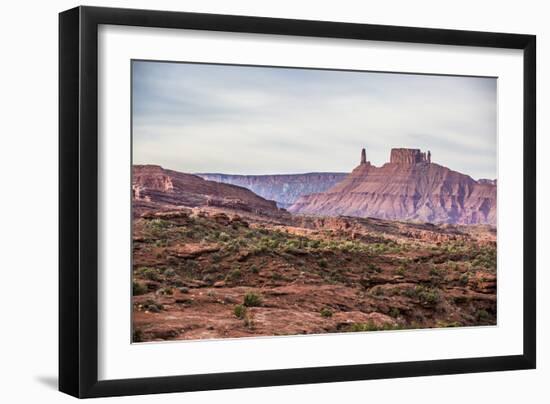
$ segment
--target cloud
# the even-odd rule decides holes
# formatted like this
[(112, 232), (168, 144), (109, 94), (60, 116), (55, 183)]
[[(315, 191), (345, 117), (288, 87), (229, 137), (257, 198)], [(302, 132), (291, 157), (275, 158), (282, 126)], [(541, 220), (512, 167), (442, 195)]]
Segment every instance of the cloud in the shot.
[(220, 172), (250, 174), (289, 173), (320, 171), (350, 171), (358, 162), (360, 148), (367, 147), (368, 159), (378, 166), (388, 161), (391, 147), (412, 147), (431, 150), (434, 161), (477, 178), (496, 178), (496, 79), (482, 78), (256, 67), (150, 62), (133, 62), (133, 107), (134, 163), (153, 163), (185, 172)]

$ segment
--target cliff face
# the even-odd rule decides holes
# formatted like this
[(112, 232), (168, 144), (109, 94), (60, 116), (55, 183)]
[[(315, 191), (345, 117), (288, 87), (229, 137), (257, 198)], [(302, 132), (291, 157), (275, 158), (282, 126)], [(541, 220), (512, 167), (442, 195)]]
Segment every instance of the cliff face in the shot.
[(279, 211), (274, 201), (267, 200), (242, 187), (206, 180), (195, 175), (187, 174), (165, 169), (155, 165), (133, 165), (132, 196), (135, 214), (151, 209), (168, 209), (183, 206), (188, 207), (215, 206), (238, 210), (243, 210), (263, 214), (273, 214)]
[(496, 224), (496, 185), (488, 181), (478, 182), (468, 176), (431, 162), (431, 152), (424, 153), (417, 149), (392, 149), (390, 161), (381, 167), (375, 167), (362, 158), (361, 163), (343, 181), (324, 192), (302, 196), (288, 210), (293, 213), (333, 216), (341, 215), (363, 217), (372, 217), (391, 220), (414, 220), (437, 223), (480, 224)]
[(196, 174), (204, 179), (244, 187), (252, 191), (256, 194), (266, 199), (276, 201), (277, 205), (282, 208), (287, 208), (295, 202), (303, 195), (322, 192), (330, 188), (347, 177), (347, 173), (313, 173), (281, 175), (237, 175), (205, 173), (203, 174)]

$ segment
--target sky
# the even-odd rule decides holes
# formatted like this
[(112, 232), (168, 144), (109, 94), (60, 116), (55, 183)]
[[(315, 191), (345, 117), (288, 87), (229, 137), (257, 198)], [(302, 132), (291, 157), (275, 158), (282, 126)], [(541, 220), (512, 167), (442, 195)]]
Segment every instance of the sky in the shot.
[(361, 148), (366, 148), (368, 160), (378, 167), (389, 161), (390, 149), (396, 147), (415, 148), (431, 151), (432, 161), (476, 178), (496, 178), (497, 131), (496, 78), (484, 78), (324, 70), (142, 61), (132, 61), (132, 127), (134, 164), (157, 164), (170, 169), (189, 173), (212, 172), (232, 174), (280, 174), (314, 172), (349, 172), (359, 163)]

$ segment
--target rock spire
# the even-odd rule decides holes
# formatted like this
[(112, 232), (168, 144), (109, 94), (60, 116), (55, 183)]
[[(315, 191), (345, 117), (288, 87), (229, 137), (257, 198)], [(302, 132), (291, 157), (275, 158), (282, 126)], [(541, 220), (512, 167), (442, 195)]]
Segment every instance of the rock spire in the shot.
[(364, 147), (361, 152), (361, 159), (360, 164), (365, 164), (367, 163), (366, 156), (366, 150)]

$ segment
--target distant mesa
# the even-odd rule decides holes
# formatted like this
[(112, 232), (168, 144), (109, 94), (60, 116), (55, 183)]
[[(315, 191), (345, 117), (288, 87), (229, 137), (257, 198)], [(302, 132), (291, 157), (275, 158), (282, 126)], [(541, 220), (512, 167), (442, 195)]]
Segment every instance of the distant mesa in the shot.
[(390, 151), (390, 161), (379, 168), (368, 162), (365, 148), (361, 152), (360, 163), (345, 179), (325, 191), (300, 197), (288, 210), (295, 214), (370, 217), (392, 220), (410, 220), (437, 223), (468, 224), (485, 224), (496, 225), (496, 181), (487, 180), (477, 181), (466, 175), (432, 162), (431, 151), (423, 152), (419, 149), (395, 148)]
[(261, 175), (242, 175), (211, 173), (200, 173), (196, 175), (204, 179), (244, 187), (265, 199), (276, 201), (278, 208), (287, 208), (294, 204), (301, 196), (325, 191), (338, 183), (347, 177), (348, 173), (336, 172), (319, 172), (315, 173), (293, 174)]
[(132, 191), (134, 214), (138, 216), (148, 210), (168, 210), (180, 207), (203, 207), (207, 206), (246, 211), (259, 214), (271, 215), (281, 213), (274, 201), (267, 200), (242, 187), (205, 180), (198, 176), (165, 169), (157, 165), (134, 165), (132, 173)]

